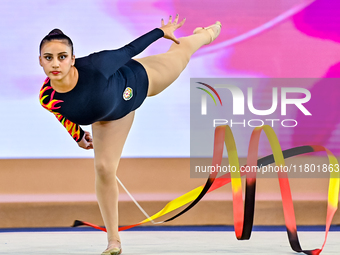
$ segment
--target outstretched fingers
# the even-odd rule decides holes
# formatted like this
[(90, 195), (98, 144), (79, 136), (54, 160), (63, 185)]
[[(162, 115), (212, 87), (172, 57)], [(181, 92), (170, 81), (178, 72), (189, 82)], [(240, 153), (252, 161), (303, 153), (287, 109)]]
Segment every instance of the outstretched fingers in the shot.
[(172, 15), (169, 16), (169, 19), (167, 24), (164, 23), (164, 19), (162, 17), (161, 21), (161, 25), (162, 27), (165, 26), (175, 26), (175, 30), (176, 29), (182, 26), (184, 23), (186, 19), (185, 17), (180, 23), (178, 23), (179, 17), (179, 13), (178, 15), (177, 13), (175, 18), (173, 22), (172, 19)]
[(174, 20), (172, 20), (172, 15), (169, 16), (169, 19), (167, 24), (165, 24), (163, 18), (161, 21), (161, 28), (159, 29), (163, 30), (164, 34), (164, 38), (169, 39), (173, 41), (178, 44), (181, 42), (174, 36), (174, 31), (183, 25), (185, 21), (185, 19), (184, 19), (179, 23), (178, 24), (179, 16), (177, 13), (176, 16)]
[[(181, 28), (179, 27), (183, 26), (184, 22), (185, 24), (186, 18), (184, 18), (180, 23), (175, 26), (177, 26), (176, 29)], [(177, 17), (177, 19), (178, 19), (178, 18)]]
[(179, 24), (178, 22), (179, 18), (179, 14), (176, 14), (175, 20), (172, 22), (172, 16), (170, 15), (169, 21), (168, 25), (169, 23), (175, 26), (175, 30), (176, 29), (182, 26), (184, 23), (186, 19), (185, 17)]

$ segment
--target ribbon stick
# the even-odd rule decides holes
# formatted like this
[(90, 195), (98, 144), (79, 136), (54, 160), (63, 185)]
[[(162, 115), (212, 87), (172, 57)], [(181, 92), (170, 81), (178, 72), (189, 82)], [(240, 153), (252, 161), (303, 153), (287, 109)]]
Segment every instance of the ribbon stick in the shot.
[[(283, 208), (289, 243), (294, 251), (312, 255), (320, 254), (325, 245), (332, 219), (338, 207), (339, 189), (339, 165), (337, 159), (329, 150), (322, 146), (305, 146), (297, 147), (282, 151), (276, 135), (273, 129), (270, 126), (266, 125), (254, 129), (251, 136), (248, 150), (247, 165), (242, 167), (257, 167), (259, 168), (274, 163), (279, 167), (278, 176), (280, 186)], [(224, 145), (225, 143), (228, 154), (230, 168), (236, 170), (216, 178), (217, 171), (210, 173), (206, 183), (171, 201), (161, 210), (155, 214), (140, 222), (132, 225), (120, 227), (119, 231), (126, 230), (153, 220), (173, 211), (189, 203), (189, 205), (174, 216), (162, 222), (168, 222), (178, 217), (189, 210), (199, 202), (206, 194), (231, 182), (233, 198), (233, 210), (235, 235), (238, 240), (244, 240), (250, 238), (253, 225), (256, 185), (256, 172), (249, 172), (241, 171), (234, 138), (229, 126), (219, 126), (215, 128), (214, 145), (212, 164), (214, 166), (220, 166), (222, 162)], [(322, 247), (320, 249), (304, 250), (301, 247), (298, 239), (294, 209), (289, 182), (288, 175), (283, 169), (285, 165), (284, 159), (302, 154), (321, 151), (326, 152), (329, 162), (330, 177), (328, 193), (328, 201), (326, 222), (325, 237)], [(257, 160), (260, 135), (264, 130), (270, 144), (273, 154)], [(106, 231), (106, 229), (87, 222), (76, 220), (73, 226), (87, 225), (101, 230)], [(241, 176), (246, 175), (246, 185), (245, 202), (243, 206)]]

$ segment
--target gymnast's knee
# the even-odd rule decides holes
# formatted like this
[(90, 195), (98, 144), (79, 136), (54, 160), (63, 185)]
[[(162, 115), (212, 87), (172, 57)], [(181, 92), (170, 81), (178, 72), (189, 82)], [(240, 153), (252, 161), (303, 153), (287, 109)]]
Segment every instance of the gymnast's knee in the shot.
[(100, 160), (102, 161), (95, 161), (95, 169), (96, 177), (101, 179), (109, 181), (110, 180), (115, 180), (118, 164), (115, 164), (111, 162), (107, 162), (104, 160)]

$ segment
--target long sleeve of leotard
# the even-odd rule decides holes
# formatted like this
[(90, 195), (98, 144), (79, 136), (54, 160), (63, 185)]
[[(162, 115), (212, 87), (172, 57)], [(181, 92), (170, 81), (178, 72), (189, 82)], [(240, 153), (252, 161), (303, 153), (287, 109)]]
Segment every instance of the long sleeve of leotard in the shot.
[(106, 50), (91, 54), (91, 60), (94, 66), (107, 78), (114, 74), (118, 69), (126, 63), (133, 57), (137, 55), (147, 48), (153, 42), (164, 36), (164, 33), (160, 28), (156, 28), (151, 31), (145, 34), (126, 45), (121, 48), (114, 50)]
[(65, 128), (75, 141), (78, 142), (82, 139), (85, 133), (81, 127), (77, 124), (72, 122), (56, 111), (61, 107), (56, 105), (63, 102), (62, 100), (53, 99), (55, 92), (51, 86), (47, 86), (46, 84), (48, 80), (47, 78), (43, 86), (40, 91), (39, 98), (40, 104), (46, 109), (55, 115), (56, 117)]
[(81, 141), (85, 133), (81, 127), (77, 124), (72, 122), (59, 113), (55, 112), (52, 111), (52, 112), (60, 122), (66, 129), (68, 132), (76, 142), (77, 142)]

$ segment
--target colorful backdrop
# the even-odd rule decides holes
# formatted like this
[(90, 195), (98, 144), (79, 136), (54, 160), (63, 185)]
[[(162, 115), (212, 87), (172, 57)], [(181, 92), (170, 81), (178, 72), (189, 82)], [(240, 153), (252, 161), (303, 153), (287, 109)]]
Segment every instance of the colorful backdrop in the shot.
[[(190, 78), (231, 77), (266, 78), (309, 78), (340, 77), (340, 2), (336, 0), (317, 0), (313, 1), (293, 0), (151, 0), (142, 1), (132, 0), (42, 1), (19, 1), (1, 0), (0, 5), (0, 29), (1, 33), (0, 54), (0, 131), (1, 137), (0, 158), (93, 157), (93, 151), (86, 151), (78, 147), (53, 115), (39, 105), (38, 95), (45, 76), (38, 62), (40, 40), (53, 28), (60, 28), (73, 39), (76, 56), (81, 57), (100, 50), (118, 48), (146, 32), (160, 25), (161, 18), (167, 19), (168, 15), (179, 13), (181, 18), (187, 17), (185, 25), (176, 32), (177, 37), (189, 35), (198, 26), (207, 26), (218, 20), (222, 22), (223, 28), (221, 34), (213, 44), (204, 47), (194, 55), (187, 68), (172, 86), (156, 97), (148, 98), (136, 114), (135, 121), (123, 153), (124, 157), (188, 157), (190, 153)], [(283, 149), (308, 143), (324, 145), (340, 156), (339, 141), (339, 93), (327, 93), (320, 82), (307, 86), (313, 96), (318, 94), (318, 100), (312, 100), (308, 106), (313, 116), (312, 124), (302, 118), (298, 127), (288, 134), (278, 135), (283, 144)], [(171, 42), (161, 38), (140, 55), (145, 56), (166, 51)], [(323, 123), (318, 136), (307, 136), (305, 130), (321, 120)], [(326, 112), (319, 107), (325, 104), (329, 105)], [(86, 130), (92, 130), (87, 125)]]

